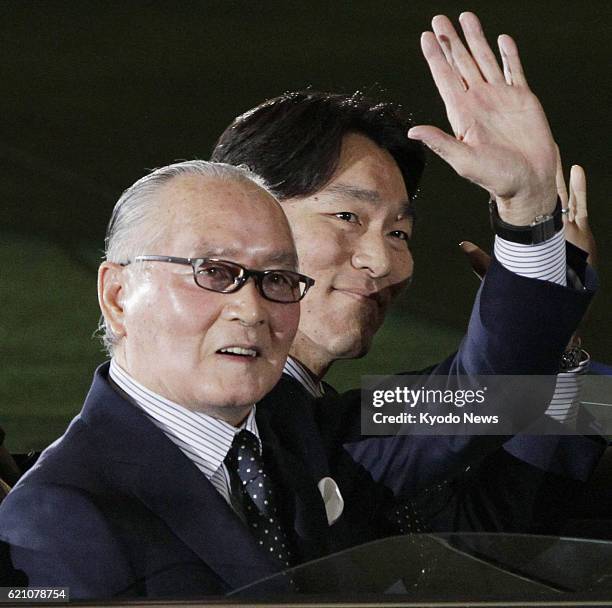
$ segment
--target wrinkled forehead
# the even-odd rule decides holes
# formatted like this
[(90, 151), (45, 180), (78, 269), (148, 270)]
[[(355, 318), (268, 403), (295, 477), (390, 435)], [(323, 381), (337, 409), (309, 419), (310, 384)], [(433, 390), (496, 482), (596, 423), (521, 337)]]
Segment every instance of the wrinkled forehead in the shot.
[(265, 190), (249, 180), (212, 179), (199, 176), (189, 176), (189, 179), (179, 179), (166, 193), (162, 213), (168, 221), (166, 234), (167, 246), (190, 251), (184, 255), (203, 257), (216, 257), (244, 263), (270, 264), (276, 262), (283, 267), (293, 267), (298, 264), (293, 239), (285, 215), (276, 200)]

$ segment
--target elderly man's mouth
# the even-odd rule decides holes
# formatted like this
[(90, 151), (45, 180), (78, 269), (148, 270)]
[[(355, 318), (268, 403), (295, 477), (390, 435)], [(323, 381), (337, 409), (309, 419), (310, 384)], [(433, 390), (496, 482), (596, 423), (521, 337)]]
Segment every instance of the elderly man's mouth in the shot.
[(259, 349), (253, 346), (241, 346), (234, 345), (223, 347), (217, 350), (216, 353), (223, 356), (239, 360), (253, 360), (258, 358), (261, 354)]

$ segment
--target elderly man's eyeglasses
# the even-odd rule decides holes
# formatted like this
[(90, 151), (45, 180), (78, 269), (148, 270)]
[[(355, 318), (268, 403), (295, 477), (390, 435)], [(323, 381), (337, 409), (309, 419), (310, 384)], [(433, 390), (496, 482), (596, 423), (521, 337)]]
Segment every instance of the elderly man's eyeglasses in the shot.
[(280, 303), (294, 303), (300, 301), (315, 282), (312, 278), (289, 270), (268, 270), (262, 271), (249, 269), (231, 261), (209, 258), (185, 258), (156, 255), (143, 255), (134, 257), (134, 261), (163, 262), (192, 266), (194, 281), (200, 287), (206, 290), (221, 293), (232, 293), (238, 291), (252, 276), (260, 294), (267, 300)]

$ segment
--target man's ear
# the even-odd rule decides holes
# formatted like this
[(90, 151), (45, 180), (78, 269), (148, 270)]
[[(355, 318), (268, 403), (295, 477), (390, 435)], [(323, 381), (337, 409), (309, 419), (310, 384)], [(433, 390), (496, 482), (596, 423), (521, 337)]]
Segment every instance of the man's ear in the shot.
[(115, 263), (109, 262), (103, 262), (100, 266), (98, 272), (98, 299), (100, 308), (107, 325), (116, 337), (121, 337), (125, 336), (124, 314), (123, 304), (125, 284), (125, 267)]

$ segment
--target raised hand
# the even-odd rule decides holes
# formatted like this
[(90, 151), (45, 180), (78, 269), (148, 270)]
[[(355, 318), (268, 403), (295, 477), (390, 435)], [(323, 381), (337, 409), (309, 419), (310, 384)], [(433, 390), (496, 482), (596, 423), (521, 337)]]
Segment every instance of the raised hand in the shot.
[(453, 167), (458, 174), (486, 189), (497, 201), (500, 215), (504, 221), (516, 225), (528, 225), (538, 215), (552, 213), (556, 199), (555, 177), (556, 163), (556, 147), (544, 112), (538, 100), (527, 85), (515, 43), (510, 36), (504, 35), (497, 38), (503, 66), (503, 72), (485, 37), (478, 19), (473, 13), (461, 13), (460, 22), (469, 50), (465, 47), (447, 16), (439, 15), (432, 20), (433, 32), (424, 32), (421, 39), (422, 50), (445, 106), (454, 137), (433, 126), (415, 126), (408, 132), (409, 137), (423, 142)]

